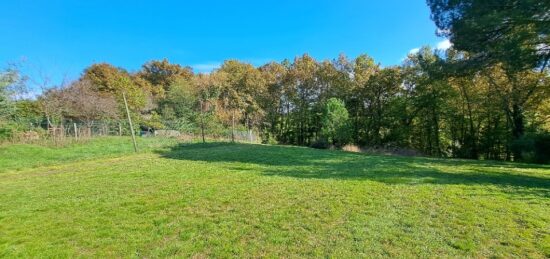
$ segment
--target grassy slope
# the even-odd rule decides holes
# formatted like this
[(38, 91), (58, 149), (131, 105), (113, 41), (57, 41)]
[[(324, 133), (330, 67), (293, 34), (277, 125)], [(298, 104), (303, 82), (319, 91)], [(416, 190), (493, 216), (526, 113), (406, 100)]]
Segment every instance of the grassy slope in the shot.
[[(120, 151), (118, 157), (99, 152), (100, 160), (88, 156), (85, 162), (76, 162), (72, 159), (54, 164), (48, 153), (38, 152), (33, 161), (49, 161), (49, 166), (28, 168), (12, 160), (29, 160), (22, 157), (0, 160), (0, 167), (5, 169), (0, 178), (0, 257), (27, 256), (221, 256), (335, 256), (339, 257), (376, 256), (500, 256), (541, 257), (550, 256), (550, 167), (503, 163), (376, 156), (293, 147), (229, 144), (193, 144), (134, 154)], [(65, 157), (75, 149), (85, 153), (102, 145), (94, 142), (88, 145), (71, 147), (55, 151)], [(125, 142), (119, 139), (102, 140), (117, 146)], [(32, 147), (20, 146), (14, 149), (23, 151)]]
[[(101, 158), (114, 157), (133, 153), (134, 151), (131, 139), (124, 137), (105, 137), (97, 138), (84, 142), (69, 143), (61, 147), (48, 147), (36, 145), (31, 145), (21, 144), (5, 146), (0, 146), (0, 174), (9, 170), (19, 170), (48, 165), (59, 164), (74, 161), (78, 161)], [(176, 141), (171, 139), (147, 138), (137, 138), (138, 146), (141, 151), (150, 151), (165, 146), (176, 143)]]

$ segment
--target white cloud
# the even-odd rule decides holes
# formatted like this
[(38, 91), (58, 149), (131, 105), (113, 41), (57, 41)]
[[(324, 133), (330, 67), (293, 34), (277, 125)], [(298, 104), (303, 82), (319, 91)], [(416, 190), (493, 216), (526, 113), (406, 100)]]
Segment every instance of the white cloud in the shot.
[(420, 50), (420, 48), (414, 48), (410, 50), (409, 53), (410, 54), (415, 54), (419, 52)]
[(452, 45), (452, 43), (447, 39), (446, 39), (442, 41), (438, 43), (437, 42), (436, 49), (442, 50), (446, 50), (449, 49)]
[(214, 63), (214, 62), (212, 63), (197, 64), (190, 66), (196, 71), (194, 72), (203, 73), (209, 73), (218, 68), (221, 66), (220, 63)]
[[(447, 39), (445, 39), (435, 44), (435, 49), (444, 51), (452, 47), (452, 43)], [(411, 55), (417, 54), (420, 50), (422, 48), (417, 47), (410, 50), (409, 50), (408, 54)], [(402, 62), (408, 58), (406, 57), (405, 57), (401, 59), (401, 63)]]

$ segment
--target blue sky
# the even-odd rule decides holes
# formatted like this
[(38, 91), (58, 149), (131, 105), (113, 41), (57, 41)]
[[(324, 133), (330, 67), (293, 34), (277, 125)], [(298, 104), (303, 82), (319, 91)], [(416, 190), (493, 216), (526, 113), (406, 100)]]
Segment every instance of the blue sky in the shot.
[(257, 65), (271, 61), (279, 61), (307, 53), (320, 60), (336, 58), (341, 52), (351, 57), (366, 53), (385, 66), (399, 64), (408, 52), (423, 45), (436, 46), (444, 40), (435, 36), (435, 26), (429, 17), (429, 10), (424, 0), (346, 1), (319, 0), (315, 1), (215, 1), (128, 1), (104, 0), (88, 1), (60, 0), (40, 1), (15, 0), (0, 2), (0, 68), (9, 62), (21, 62), (29, 75), (36, 75), (37, 71), (58, 81), (62, 78), (76, 79), (84, 68), (95, 62), (108, 62), (132, 71), (138, 70), (143, 63), (149, 60), (167, 58), (172, 62), (193, 67), (196, 72), (208, 72), (227, 59), (238, 59)]

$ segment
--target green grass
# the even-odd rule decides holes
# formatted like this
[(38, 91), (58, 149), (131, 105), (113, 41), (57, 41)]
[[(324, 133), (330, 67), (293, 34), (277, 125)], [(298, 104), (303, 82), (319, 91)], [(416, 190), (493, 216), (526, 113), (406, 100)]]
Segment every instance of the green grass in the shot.
[[(65, 145), (60, 147), (41, 145), (32, 145), (20, 144), (4, 146), (0, 146), (0, 173), (10, 170), (19, 170), (48, 165), (92, 159), (114, 157), (126, 154), (130, 154), (135, 153), (131, 138), (121, 137), (102, 137), (80, 142), (69, 142)], [(149, 151), (177, 143), (175, 139), (145, 138), (136, 138), (140, 151)]]
[(169, 142), (158, 143), (158, 139), (143, 140), (148, 148), (138, 154), (132, 154), (127, 138), (108, 138), (58, 149), (23, 145), (0, 147), (2, 158), (0, 180), (0, 257), (162, 257), (166, 256), (225, 257), (383, 257), (523, 257), (544, 258), (550, 256), (550, 167), (525, 164), (381, 156), (293, 147), (243, 144), (200, 144), (174, 145)]

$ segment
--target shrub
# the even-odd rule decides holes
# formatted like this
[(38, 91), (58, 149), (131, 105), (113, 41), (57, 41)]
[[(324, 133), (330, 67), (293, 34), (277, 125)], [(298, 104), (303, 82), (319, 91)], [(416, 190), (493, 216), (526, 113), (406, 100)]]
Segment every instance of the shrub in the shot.
[(311, 144), (310, 147), (318, 149), (326, 149), (330, 148), (331, 145), (330, 144), (327, 140), (326, 138), (320, 138)]
[(23, 132), (28, 130), (28, 126), (26, 129), (23, 125), (13, 122), (0, 122), (0, 141), (9, 141), (16, 140), (17, 137), (20, 132)]
[(276, 145), (279, 144), (275, 137), (272, 135), (268, 133), (264, 132), (262, 132), (261, 137), (261, 143), (264, 144)]
[(343, 101), (335, 98), (330, 98), (326, 104), (322, 119), (322, 128), (321, 130), (323, 138), (326, 138), (326, 142), (327, 141), (333, 145), (340, 147), (346, 145), (351, 139), (349, 120), (348, 112)]
[(16, 131), (15, 130), (15, 129), (6, 125), (2, 125), (1, 127), (0, 125), (0, 141), (4, 141), (11, 140), (14, 136)]

